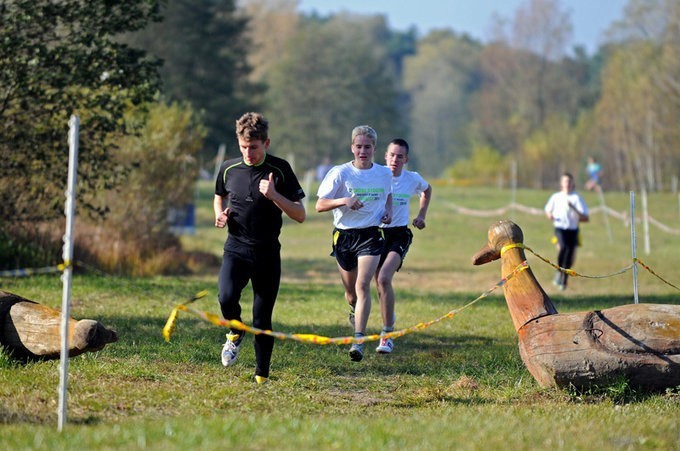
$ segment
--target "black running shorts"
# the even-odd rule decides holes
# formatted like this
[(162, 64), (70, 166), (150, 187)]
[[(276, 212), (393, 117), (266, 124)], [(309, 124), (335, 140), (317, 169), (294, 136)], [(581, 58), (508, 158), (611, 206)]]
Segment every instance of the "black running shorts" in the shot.
[(367, 227), (369, 228), (341, 230), (343, 229), (334, 229), (333, 234), (333, 250), (330, 255), (335, 257), (339, 265), (346, 271), (352, 271), (358, 266), (358, 256), (378, 256), (382, 254), (384, 246), (384, 240), (381, 232), (378, 227)]
[[(384, 262), (389, 252), (395, 252), (399, 254), (403, 263), (406, 255), (412, 242), (413, 235), (411, 230), (406, 225), (401, 227), (382, 228), (385, 243), (383, 252), (381, 256), (380, 265)], [(397, 270), (401, 269), (401, 263), (399, 267)]]

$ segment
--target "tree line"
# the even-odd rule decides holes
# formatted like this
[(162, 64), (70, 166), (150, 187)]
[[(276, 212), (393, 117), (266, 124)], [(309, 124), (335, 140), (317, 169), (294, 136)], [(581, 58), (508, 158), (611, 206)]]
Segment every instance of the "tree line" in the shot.
[[(274, 151), (294, 158), (301, 172), (327, 159), (337, 163), (349, 159), (347, 131), (359, 123), (373, 124), (384, 143), (397, 136), (407, 138), (414, 148), (410, 166), (430, 177), (476, 180), (487, 184), (516, 165), (519, 186), (538, 188), (552, 187), (561, 172), (567, 170), (582, 178), (587, 155), (596, 156), (605, 168), (604, 186), (611, 189), (674, 189), (678, 166), (677, 135), (678, 109), (678, 30), (680, 5), (677, 0), (630, 0), (622, 21), (611, 26), (608, 40), (590, 56), (583, 47), (570, 47), (572, 29), (571, 16), (558, 0), (526, 0), (511, 17), (494, 17), (486, 44), (449, 29), (435, 30), (421, 37), (416, 29), (401, 31), (389, 28), (385, 15), (340, 14), (325, 16), (299, 14), (295, 0), (246, 0), (236, 9), (232, 1), (193, 2), (189, 7), (180, 2), (168, 3), (164, 20), (134, 35), (130, 41), (163, 59), (164, 93), (171, 98), (187, 100), (203, 112), (208, 131), (203, 161), (207, 165), (220, 143), (226, 142), (230, 152), (236, 153), (230, 121), (248, 107), (263, 110), (272, 119)], [(205, 14), (189, 13), (201, 9)]]
[[(433, 30), (422, 37), (415, 28), (404, 31), (391, 29), (383, 15), (338, 14), (329, 16), (299, 14), (296, 0), (198, 0), (194, 1), (124, 0), (114, 3), (104, 0), (5, 0), (0, 3), (0, 201), (2, 233), (9, 239), (11, 224), (23, 231), (27, 222), (43, 222), (62, 216), (65, 184), (66, 124), (71, 113), (81, 116), (78, 203), (97, 231), (106, 220), (120, 242), (149, 243), (133, 249), (148, 256), (177, 243), (165, 235), (167, 211), (191, 197), (192, 185), (202, 167), (210, 173), (219, 144), (226, 143), (228, 154), (237, 155), (232, 123), (243, 111), (262, 110), (272, 122), (272, 152), (294, 159), (298, 174), (329, 158), (335, 164), (349, 160), (349, 132), (356, 124), (370, 124), (379, 132), (379, 148), (396, 136), (407, 138), (414, 150), (409, 165), (426, 176), (475, 183), (497, 183), (500, 176), (508, 181), (511, 167), (516, 168), (519, 187), (553, 188), (560, 173), (569, 170), (582, 178), (586, 157), (592, 154), (603, 164), (605, 188), (623, 190), (676, 190), (680, 145), (680, 3), (676, 0), (629, 0), (623, 19), (610, 27), (607, 41), (590, 56), (583, 47), (571, 47), (571, 16), (558, 0), (526, 0), (511, 17), (493, 17), (490, 35), (485, 43), (450, 29)], [(131, 215), (144, 226), (129, 224)]]

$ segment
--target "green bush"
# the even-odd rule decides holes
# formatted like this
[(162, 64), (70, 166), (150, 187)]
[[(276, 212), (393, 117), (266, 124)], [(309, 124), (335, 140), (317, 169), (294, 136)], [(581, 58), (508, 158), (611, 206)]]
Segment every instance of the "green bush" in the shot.
[[(193, 201), (194, 188), (198, 174), (198, 165), (195, 156), (202, 147), (205, 134), (199, 115), (188, 105), (156, 103), (144, 109), (131, 110), (126, 117), (128, 127), (140, 130), (136, 135), (121, 138), (116, 161), (126, 172), (126, 182), (114, 190), (102, 191), (96, 200), (107, 206), (109, 213), (103, 218), (88, 218), (78, 214), (74, 231), (74, 259), (84, 261), (104, 271), (119, 274), (146, 275), (189, 272), (190, 257), (182, 254), (180, 240), (169, 231), (168, 213), (172, 207), (180, 207)], [(63, 219), (60, 226), (55, 226), (55, 221), (34, 225), (18, 224), (5, 228), (0, 235), (0, 267), (6, 269), (29, 268), (51, 265), (61, 262)], [(76, 204), (76, 213), (82, 212), (83, 204)]]
[(199, 168), (195, 156), (202, 147), (205, 133), (200, 116), (188, 104), (173, 104), (156, 103), (148, 107), (145, 111), (135, 110), (128, 114), (127, 119), (130, 125), (141, 124), (140, 131), (136, 136), (128, 136), (121, 141), (117, 161), (128, 170), (127, 182), (115, 191), (109, 191), (101, 194), (110, 210), (103, 223), (80, 227), (78, 240), (82, 253), (89, 255), (96, 265), (107, 272), (141, 275), (186, 272), (186, 264), (181, 256), (179, 239), (169, 231), (168, 214), (173, 207), (179, 207), (192, 202)]
[(496, 182), (500, 175), (507, 172), (507, 164), (502, 156), (497, 151), (490, 147), (476, 145), (470, 158), (458, 160), (456, 163), (445, 170), (445, 176), (456, 181), (465, 181), (471, 184), (483, 186), (493, 184)]

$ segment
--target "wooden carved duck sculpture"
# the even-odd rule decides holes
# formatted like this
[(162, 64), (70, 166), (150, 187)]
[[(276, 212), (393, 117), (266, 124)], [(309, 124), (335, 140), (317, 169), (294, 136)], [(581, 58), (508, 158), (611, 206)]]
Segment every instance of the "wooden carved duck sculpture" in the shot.
[[(0, 291), (0, 344), (13, 358), (24, 361), (56, 359), (60, 358), (61, 346), (61, 312), (11, 293)], [(101, 350), (106, 344), (118, 341), (117, 333), (96, 321), (87, 319), (78, 321), (70, 317), (68, 331), (69, 358), (87, 352)]]
[(523, 233), (519, 226), (508, 220), (501, 220), (491, 225), (488, 231), (488, 243), (473, 258), (473, 265), (480, 265), (501, 258), (503, 278), (515, 273), (503, 286), (504, 294), (519, 340), (520, 355), (528, 370), (541, 386), (580, 387), (609, 383), (619, 377), (625, 377), (631, 385), (654, 390), (680, 386), (680, 305), (658, 304), (628, 304), (598, 311), (559, 314), (546, 293), (536, 280), (530, 268), (515, 272), (516, 268), (524, 262)]

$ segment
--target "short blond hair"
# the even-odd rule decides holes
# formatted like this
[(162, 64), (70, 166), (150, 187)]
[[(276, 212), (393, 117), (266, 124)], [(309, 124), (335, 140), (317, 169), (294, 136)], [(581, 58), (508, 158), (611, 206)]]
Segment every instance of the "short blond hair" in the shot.
[(367, 125), (361, 125), (356, 127), (352, 130), (351, 141), (353, 145), (355, 137), (362, 135), (369, 137), (372, 142), (374, 147), (377, 147), (377, 132), (371, 127)]

